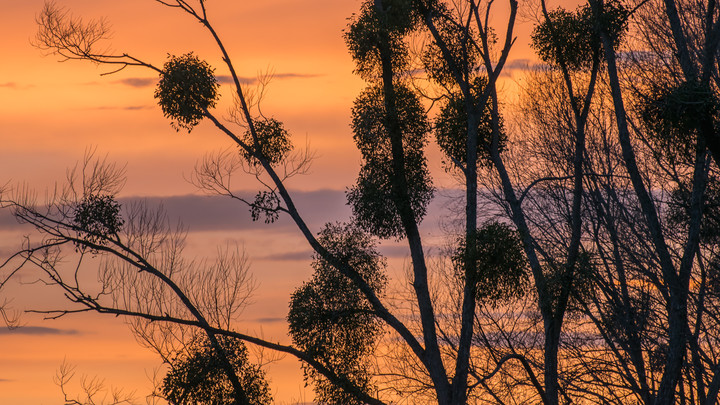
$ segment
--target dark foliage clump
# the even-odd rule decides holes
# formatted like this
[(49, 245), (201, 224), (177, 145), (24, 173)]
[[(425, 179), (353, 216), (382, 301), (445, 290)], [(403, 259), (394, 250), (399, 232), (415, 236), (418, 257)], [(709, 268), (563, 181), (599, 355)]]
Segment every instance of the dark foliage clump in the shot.
[[(171, 367), (162, 382), (162, 393), (170, 403), (181, 405), (189, 404), (206, 405), (225, 405), (236, 404), (234, 390), (224, 368), (222, 359), (211, 345), (209, 339), (205, 338), (197, 341), (190, 345), (185, 352), (172, 361)], [(225, 355), (235, 371), (244, 392), (245, 398), (250, 405), (266, 405), (271, 403), (272, 399), (264, 372), (257, 366), (248, 362), (248, 353), (246, 347), (238, 340), (226, 337), (219, 337), (218, 341)]]
[(388, 128), (383, 89), (378, 86), (371, 86), (357, 98), (352, 113), (352, 124), (355, 141), (363, 156), (365, 162), (361, 169), (357, 182), (347, 193), (348, 202), (351, 206), (357, 223), (365, 230), (382, 238), (401, 237), (404, 231), (397, 205), (402, 200), (397, 187), (398, 182), (406, 185), (410, 206), (417, 222), (423, 218), (434, 191), (423, 151), (429, 130), (429, 126), (423, 107), (417, 97), (408, 87), (397, 85), (395, 94), (396, 118), (402, 138), (404, 166), (401, 171), (397, 170)]
[[(421, 55), (421, 61), (424, 69), (429, 79), (445, 87), (453, 87), (457, 79), (454, 75), (459, 74), (466, 78), (474, 72), (478, 62), (480, 54), (475, 43), (476, 33), (468, 27), (456, 25), (453, 21), (449, 11), (443, 5), (437, 5), (435, 12), (441, 15), (446, 15), (448, 18), (438, 18), (437, 23), (437, 30), (446, 52), (445, 54), (436, 41), (429, 43)], [(465, 65), (472, 69), (464, 69)]]
[[(316, 255), (312, 263), (314, 273), (311, 280), (306, 282), (293, 293), (288, 318), (292, 339), (297, 346), (367, 394), (372, 388), (369, 369), (369, 358), (373, 352), (376, 340), (382, 330), (380, 320), (375, 315), (371, 304), (353, 281), (342, 274), (326, 260)], [(381, 295), (386, 285), (385, 263), (376, 249), (371, 237), (353, 225), (329, 224), (320, 233), (318, 240), (338, 261), (347, 263), (377, 295)], [(331, 383), (311, 367), (304, 366), (305, 378), (313, 381), (318, 402), (325, 404), (361, 404), (355, 397)]]
[(416, 27), (420, 19), (412, 0), (383, 0), (381, 11), (373, 1), (364, 2), (359, 14), (353, 16), (352, 21), (344, 35), (349, 51), (356, 64), (356, 73), (367, 80), (381, 75), (382, 65), (380, 57), (380, 47), (386, 47), (391, 55), (393, 70), (398, 71), (405, 69), (408, 65), (409, 52), (403, 38)]
[(261, 157), (271, 164), (279, 163), (293, 148), (289, 133), (281, 122), (273, 118), (268, 118), (253, 121), (257, 142), (253, 137), (251, 131), (247, 130), (244, 135), (243, 142), (252, 147), (253, 153), (241, 148), (241, 152), (244, 158), (254, 165), (259, 165), (260, 161), (257, 157)]
[(264, 216), (264, 221), (266, 224), (273, 223), (279, 218), (280, 200), (277, 194), (273, 191), (261, 191), (256, 194), (254, 202), (250, 206), (251, 216), (253, 221), (257, 221)]
[[(435, 134), (438, 145), (445, 154), (451, 161), (467, 165), (468, 113), (464, 98), (458, 94), (452, 94), (442, 106), (434, 124)], [(487, 85), (487, 77), (478, 77), (474, 80), (471, 93), (475, 102), (474, 108), (478, 109), (479, 113), (477, 117), (477, 150), (478, 162), (490, 166), (490, 152), (494, 134), (492, 116), (492, 106), (489, 99), (483, 106), (479, 105), (480, 99)], [(501, 152), (505, 149), (507, 138), (503, 130), (502, 117), (498, 123), (498, 148)], [(453, 165), (445, 164), (448, 168)]]
[[(716, 179), (710, 179), (707, 184), (703, 198), (700, 227), (700, 243), (708, 245), (720, 245), (720, 182)], [(688, 228), (691, 218), (691, 191), (686, 188), (682, 188), (678, 187), (671, 192), (669, 208), (667, 217), (669, 226)]]
[[(527, 264), (518, 232), (512, 229), (508, 225), (492, 221), (476, 231), (476, 247), (474, 257), (467, 258), (468, 252), (466, 239), (463, 237), (458, 240), (458, 246), (452, 258), (456, 272), (460, 278), (474, 284), (477, 289), (477, 299), (493, 305), (523, 296), (527, 290), (528, 285)], [(466, 269), (466, 261), (475, 265)]]
[(628, 10), (618, 1), (603, 2), (603, 9), (596, 12), (589, 5), (585, 5), (573, 12), (567, 11), (561, 7), (548, 13), (548, 18), (535, 27), (532, 34), (532, 46), (536, 51), (541, 60), (556, 68), (564, 64), (570, 70), (581, 70), (589, 68), (596, 61), (602, 58), (600, 32), (604, 31), (612, 41), (614, 49), (618, 49), (623, 39), (627, 26)]
[(696, 142), (699, 126), (703, 119), (714, 120), (720, 106), (717, 98), (712, 89), (695, 81), (686, 81), (674, 86), (659, 86), (651, 92), (641, 112), (641, 117), (646, 127), (650, 129), (649, 136), (655, 144), (668, 158), (673, 159), (680, 156), (692, 156)]
[(200, 121), (204, 116), (206, 110), (215, 106), (218, 96), (218, 89), (219, 85), (214, 75), (214, 69), (206, 62), (201, 60), (192, 53), (179, 56), (171, 55), (163, 68), (155, 93), (157, 99), (165, 117), (171, 119), (171, 125), (178, 131), (182, 128), (191, 131)]
[(125, 223), (120, 214), (121, 205), (110, 195), (93, 195), (91, 194), (84, 197), (74, 208), (73, 224), (76, 226), (81, 237), (90, 242), (96, 244), (104, 245), (107, 238), (120, 232)]

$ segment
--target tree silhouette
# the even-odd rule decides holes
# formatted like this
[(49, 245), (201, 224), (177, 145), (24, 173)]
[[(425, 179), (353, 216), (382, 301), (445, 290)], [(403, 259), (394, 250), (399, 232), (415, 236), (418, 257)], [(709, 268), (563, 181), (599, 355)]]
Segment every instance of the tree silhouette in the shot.
[(218, 82), (214, 75), (214, 70), (208, 64), (191, 53), (177, 57), (173, 55), (169, 56), (168, 60), (164, 65), (155, 93), (157, 99), (165, 117), (172, 119), (171, 123), (176, 130), (183, 128), (191, 131), (200, 121), (204, 116), (204, 112), (208, 109), (214, 107), (218, 96)]
[[(187, 404), (210, 405), (237, 404), (233, 387), (225, 373), (223, 362), (209, 340), (202, 339), (188, 346), (187, 350), (171, 362), (170, 368), (162, 382), (161, 392), (171, 404)], [(233, 367), (243, 387), (245, 397), (243, 403), (258, 405), (270, 404), (272, 400), (267, 382), (264, 377), (264, 372), (257, 367), (249, 363), (247, 349), (243, 343), (231, 338), (226, 337), (219, 339), (220, 345), (230, 363)]]
[[(359, 289), (323, 258), (316, 256), (312, 264), (314, 272), (310, 281), (306, 282), (292, 294), (288, 319), (291, 337), (297, 346), (355, 384), (370, 395), (374, 389), (371, 382), (371, 359), (382, 328), (381, 324), (372, 307)], [(345, 260), (356, 269), (367, 283), (378, 295), (382, 295), (386, 285), (385, 264), (369, 236), (352, 225), (329, 224), (319, 233), (318, 240), (337, 257)], [(332, 404), (353, 404), (362, 402), (333, 384), (311, 367), (304, 366), (305, 377), (313, 381), (318, 402)]]
[[(215, 41), (237, 103), (228, 121), (214, 111), (218, 87), (213, 68), (192, 54), (169, 58), (162, 68), (125, 53), (107, 53), (100, 45), (107, 37), (107, 25), (100, 21), (82, 22), (51, 2), (41, 11), (36, 46), (67, 59), (87, 60), (117, 68), (146, 68), (161, 75), (155, 96), (174, 129), (191, 129), (204, 119), (231, 142), (230, 151), (205, 158), (193, 179), (202, 189), (232, 198), (247, 206), (251, 219), (273, 222), (282, 215), (289, 217), (313, 251), (313, 276), (292, 295), (288, 320), (293, 344), (282, 344), (238, 330), (234, 316), (245, 300), (211, 301), (242, 289), (241, 264), (226, 258), (204, 267), (182, 261), (182, 238), (160, 214), (118, 205), (119, 181), (105, 168), (82, 180), (77, 175), (44, 207), (28, 193), (1, 193), (1, 205), (44, 234), (40, 245), (27, 245), (4, 265), (11, 277), (23, 265), (34, 265), (79, 308), (48, 313), (52, 317), (86, 310), (130, 317), (137, 335), (175, 367), (168, 377), (168, 396), (247, 403), (250, 398), (267, 398), (260, 371), (247, 363), (246, 344), (299, 358), (320, 402), (381, 404), (395, 402), (452, 404), (481, 403), (652, 403), (717, 403), (720, 381), (717, 221), (718, 91), (717, 56), (720, 22), (715, 1), (655, 0), (634, 2), (591, 0), (573, 10), (549, 9), (544, 0), (533, 10), (538, 22), (529, 40), (544, 64), (524, 72), (519, 101), (513, 106), (499, 83), (516, 40), (515, 23), (521, 4), (508, 0), (502, 31), (496, 21), (496, 1), (365, 0), (351, 20), (344, 36), (357, 73), (367, 84), (350, 113), (354, 140), (363, 157), (357, 181), (346, 190), (353, 223), (327, 225), (318, 235), (312, 232), (286, 184), (289, 177), (306, 173), (311, 154), (295, 148), (282, 120), (263, 115), (241, 85), (228, 50), (208, 18), (205, 1), (163, 0), (160, 4), (194, 17)], [(463, 194), (449, 207), (443, 254), (431, 255), (421, 225), (435, 192), (425, 149), (433, 137)], [(68, 245), (81, 262), (84, 255), (102, 256), (103, 291), (97, 295), (57, 268)], [(390, 277), (377, 244), (391, 238), (408, 245), (406, 277)], [(254, 200), (236, 194), (229, 177), (240, 169), (259, 181)], [(200, 370), (211, 379), (193, 380)]]

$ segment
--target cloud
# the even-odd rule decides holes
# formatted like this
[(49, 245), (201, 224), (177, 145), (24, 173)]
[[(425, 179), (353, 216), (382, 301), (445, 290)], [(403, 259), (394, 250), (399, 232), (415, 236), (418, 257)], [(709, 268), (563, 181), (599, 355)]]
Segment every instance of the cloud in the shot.
[[(123, 197), (118, 200), (125, 209), (137, 204), (142, 204), (150, 210), (162, 209), (172, 223), (181, 222), (190, 232), (207, 231), (226, 231), (259, 230), (271, 232), (296, 232), (296, 226), (287, 214), (281, 213), (278, 220), (271, 224), (265, 224), (263, 218), (257, 221), (252, 220), (248, 207), (243, 203), (225, 196), (182, 195), (163, 197)], [(306, 223), (313, 232), (319, 231), (327, 222), (347, 222), (353, 213), (347, 203), (344, 190), (323, 189), (312, 191), (289, 190), (296, 207)], [(435, 232), (440, 221), (446, 221), (447, 209), (453, 202), (462, 198), (462, 194), (450, 189), (438, 190), (435, 199), (428, 205), (428, 215), (423, 219), (422, 228)], [(263, 257), (262, 260), (274, 260), (283, 261), (306, 260), (311, 258), (311, 250), (298, 250), (276, 255)], [(19, 224), (8, 210), (0, 210), (0, 230), (29, 230), (28, 225)], [(389, 257), (405, 257), (407, 253), (405, 244), (383, 246), (382, 253)], [(236, 194), (252, 202), (257, 191), (239, 190)]]
[(527, 70), (532, 64), (532, 62), (528, 59), (512, 59), (514, 60), (510, 60), (504, 65), (504, 69), (513, 70)]
[(92, 110), (116, 110), (133, 111), (149, 109), (153, 108), (153, 106), (151, 105), (137, 105), (135, 106), (103, 106), (87, 108), (87, 109)]
[[(261, 229), (271, 231), (290, 231), (296, 228), (287, 214), (282, 214), (274, 224), (265, 224), (262, 217), (259, 221), (252, 221), (248, 206), (243, 203), (225, 196), (181, 195), (165, 197), (120, 197), (119, 202), (125, 207), (140, 203), (152, 211), (162, 207), (171, 222), (180, 221), (190, 232), (198, 231), (246, 230)], [(327, 222), (347, 220), (350, 216), (350, 210), (346, 203), (344, 190), (318, 190), (316, 191), (291, 191), (294, 202), (303, 217), (310, 227), (317, 229)], [(0, 210), (0, 229), (7, 231), (20, 229), (31, 230), (28, 225), (18, 223), (9, 210)], [(303, 252), (295, 252), (283, 257), (274, 257), (273, 260), (296, 260), (304, 254), (306, 259), (310, 254)], [(253, 202), (257, 191), (242, 190), (235, 193)]]
[[(5, 230), (13, 229), (23, 227), (24, 224), (19, 223), (15, 217), (11, 213), (10, 209), (2, 209), (0, 212), (0, 229)], [(28, 229), (26, 224), (24, 227)]]
[[(113, 81), (112, 83), (124, 85), (137, 88), (141, 88), (153, 86), (158, 82), (158, 77), (129, 77)], [(314, 78), (323, 76), (319, 74), (289, 73), (277, 73), (271, 75), (273, 80), (299, 79)], [(255, 77), (238, 77), (241, 84), (248, 85), (256, 84), (259, 80)], [(230, 75), (218, 75), (216, 77), (219, 83), (224, 84), (233, 84), (234, 82)], [(17, 85), (11, 82), (4, 84), (0, 84), (0, 87), (8, 87), (15, 88)], [(86, 84), (91, 85), (99, 84), (99, 82), (87, 82)]]
[[(312, 259), (314, 251), (307, 249), (309, 250), (281, 253), (273, 255), (268, 255), (257, 258), (253, 260), (271, 261), (307, 261)], [(409, 258), (410, 254), (407, 244), (400, 243), (396, 245), (389, 245), (385, 244), (378, 246), (378, 251), (383, 257), (390, 258)], [(428, 244), (425, 244), (425, 249), (429, 252), (431, 251), (435, 252), (439, 250), (439, 247)]]
[(305, 251), (288, 252), (279, 254), (271, 255), (264, 256), (257, 259), (258, 260), (281, 261), (291, 261), (308, 260), (312, 258), (313, 251), (309, 250), (303, 250)]
[(158, 78), (138, 77), (129, 77), (131, 78), (126, 78), (118, 80), (112, 83), (116, 83), (138, 88), (152, 86), (158, 81)]
[(249, 322), (258, 323), (271, 323), (284, 322), (287, 320), (283, 317), (262, 317), (260, 318), (252, 319), (248, 320)]
[[(407, 243), (402, 245), (388, 245), (380, 246), (378, 250), (384, 257), (398, 258), (409, 257), (410, 253)], [(427, 251), (428, 247), (426, 244), (425, 248)]]
[(272, 75), (273, 78), (280, 79), (285, 79), (306, 78), (314, 78), (324, 76), (320, 74), (309, 74), (287, 73), (282, 73), (280, 74), (276, 74)]
[[(242, 202), (223, 196), (184, 195), (168, 197), (133, 197), (120, 199), (120, 203), (127, 207), (135, 203), (143, 203), (150, 209), (156, 209), (161, 206), (167, 214), (171, 221), (179, 220), (191, 231), (247, 230), (260, 229), (271, 231), (289, 231), (294, 229), (294, 224), (287, 215), (281, 214), (278, 220), (272, 224), (265, 224), (262, 217), (259, 221), (252, 221), (248, 207)], [(346, 204), (344, 190), (319, 190), (315, 191), (292, 191), (294, 202), (303, 217), (311, 228), (322, 226), (325, 222), (346, 220), (350, 215), (350, 211)], [(237, 191), (236, 194), (253, 202), (256, 192), (250, 191)], [(296, 260), (289, 257), (284, 260)]]
[(32, 85), (21, 85), (16, 82), (6, 82), (4, 83), (0, 83), (0, 88), (6, 88), (16, 90), (21, 89), (25, 89), (33, 87)]
[(32, 326), (22, 326), (14, 329), (2, 328), (0, 330), (0, 335), (32, 335), (36, 336), (51, 335), (74, 335), (79, 334), (79, 331), (72, 329), (67, 330), (48, 327)]
[[(317, 74), (287, 73), (277, 73), (270, 75), (271, 82), (273, 80), (302, 79), (321, 77), (323, 75)], [(237, 77), (241, 84), (248, 85), (253, 85), (258, 83), (258, 78), (242, 77)], [(231, 76), (227, 75), (220, 75), (216, 77), (219, 83), (224, 84), (233, 84), (234, 82)]]
[[(523, 72), (545, 70), (549, 68), (548, 64), (542, 63), (536, 63), (529, 59), (523, 58), (518, 59), (508, 60), (503, 67), (501, 75), (507, 77), (511, 76), (516, 72)], [(480, 70), (485, 70), (484, 65)]]
[[(220, 84), (233, 84), (234, 82), (232, 76), (228, 75), (220, 75), (216, 76), (216, 78)], [(238, 78), (239, 82), (244, 85), (251, 85), (257, 83), (257, 78), (239, 77)]]
[[(518, 72), (536, 71), (539, 70), (548, 69), (548, 65), (543, 63), (538, 63), (534, 62), (530, 59), (524, 58), (508, 60), (503, 66), (501, 76), (508, 77), (512, 76), (513, 73)], [(406, 73), (414, 77), (422, 77), (426, 75), (426, 69), (418, 68), (416, 69), (408, 70)], [(479, 69), (484, 72), (486, 67), (480, 65)]]
[(15, 380), (0, 378), (0, 383), (7, 382), (12, 382)]

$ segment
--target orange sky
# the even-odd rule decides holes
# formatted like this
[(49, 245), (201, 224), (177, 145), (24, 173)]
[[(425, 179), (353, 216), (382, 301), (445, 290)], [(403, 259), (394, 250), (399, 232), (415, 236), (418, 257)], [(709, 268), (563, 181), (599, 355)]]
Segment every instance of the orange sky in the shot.
[[(176, 205), (178, 216), (210, 199), (182, 197), (199, 193), (187, 180), (196, 161), (204, 155), (230, 146), (227, 140), (205, 122), (190, 133), (176, 133), (164, 119), (152, 96), (155, 84), (137, 86), (157, 76), (148, 70), (130, 68), (115, 75), (99, 76), (109, 69), (82, 62), (57, 63), (55, 56), (45, 56), (29, 43), (35, 32), (34, 15), (42, 8), (43, 0), (6, 0), (3, 5), (0, 30), (2, 56), (0, 74), (0, 183), (27, 182), (40, 191), (63, 179), (66, 168), (82, 157), (87, 147), (95, 147), (100, 154), (108, 154), (110, 160), (127, 163), (128, 179), (122, 197), (161, 197)], [(349, 211), (343, 202), (342, 191), (353, 182), (360, 160), (348, 125), (351, 103), (365, 84), (352, 74), (353, 66), (341, 35), (349, 17), (359, 6), (359, 0), (293, 0), (223, 1), (208, 1), (210, 17), (234, 59), (239, 75), (250, 78), (269, 69), (276, 72), (263, 105), (263, 113), (281, 119), (301, 146), (306, 139), (318, 155), (310, 175), (291, 181), (290, 187), (301, 192), (315, 231), (326, 221), (344, 219)], [(154, 354), (139, 347), (118, 318), (80, 315), (46, 323), (31, 314), (23, 319), (31, 327), (13, 332), (0, 331), (0, 404), (52, 404), (63, 400), (52, 379), (63, 358), (78, 366), (78, 374), (86, 373), (106, 378), (108, 384), (127, 387), (142, 396), (150, 388), (145, 375), (160, 363)], [(309, 276), (309, 250), (291, 226), (278, 225), (265, 228), (242, 221), (230, 226), (205, 226), (201, 216), (189, 221), (188, 255), (213, 256), (217, 247), (230, 239), (244, 244), (261, 285), (254, 303), (246, 312), (247, 330), (262, 330), (265, 336), (286, 341), (284, 321), (290, 291)], [(86, 18), (108, 17), (115, 33), (110, 46), (161, 66), (168, 53), (180, 54), (192, 51), (218, 69), (217, 74), (227, 74), (209, 37), (187, 16), (149, 0), (57, 0), (59, 4)], [(269, 369), (275, 397), (279, 404), (313, 397), (304, 388), (297, 362), (288, 358)], [(38, 286), (14, 285), (6, 292), (16, 294), (16, 308), (62, 307), (62, 300)], [(518, 39), (510, 61), (515, 67), (529, 58), (528, 41), (529, 24), (525, 23), (517, 33)], [(12, 227), (0, 229), (0, 256), (4, 256), (19, 244), (20, 229)], [(429, 163), (440, 183), (446, 182), (438, 159)], [(224, 87), (218, 111), (223, 112), (229, 107), (229, 88)], [(430, 223), (427, 240), (437, 237), (436, 223)], [(248, 219), (248, 210), (238, 205), (236, 215)], [(252, 190), (257, 186), (248, 180), (237, 188)], [(391, 263), (403, 263), (401, 253)]]

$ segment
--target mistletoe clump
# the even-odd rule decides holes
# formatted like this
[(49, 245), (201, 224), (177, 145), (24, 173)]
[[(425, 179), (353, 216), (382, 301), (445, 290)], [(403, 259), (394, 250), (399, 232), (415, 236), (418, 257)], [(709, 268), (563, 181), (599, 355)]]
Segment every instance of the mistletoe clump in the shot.
[[(382, 332), (382, 325), (371, 304), (356, 282), (341, 273), (333, 264), (316, 254), (311, 265), (314, 270), (312, 278), (296, 289), (291, 298), (288, 320), (293, 343), (337, 374), (366, 393), (376, 389), (372, 381), (372, 356)], [(338, 261), (347, 263), (349, 267), (356, 271), (366, 285), (378, 296), (382, 296), (387, 285), (386, 262), (377, 250), (372, 237), (354, 224), (334, 224), (330, 223), (319, 233), (318, 240)], [(303, 365), (306, 380), (313, 382), (317, 403), (328, 404), (363, 405), (351, 394), (334, 385), (314, 368)]]
[(395, 90), (395, 117), (402, 139), (404, 166), (400, 172), (395, 165), (383, 89), (376, 85), (368, 87), (356, 100), (352, 113), (352, 126), (356, 144), (363, 156), (364, 162), (359, 173), (357, 183), (347, 191), (347, 199), (357, 223), (361, 228), (380, 238), (402, 237), (404, 228), (396, 202), (404, 198), (398, 190), (397, 183), (404, 183), (407, 188), (407, 197), (416, 221), (420, 222), (425, 215), (427, 206), (434, 192), (424, 152), (430, 126), (423, 107), (418, 97), (409, 87), (398, 84)]
[[(455, 254), (451, 258), (457, 274), (463, 279), (475, 284), (477, 288), (477, 299), (493, 305), (523, 296), (528, 286), (527, 266), (521, 241), (518, 232), (512, 229), (508, 225), (496, 222), (492, 222), (477, 230), (475, 241), (476, 247), (473, 257), (468, 257), (467, 241), (463, 238), (460, 239)], [(466, 263), (470, 263), (472, 267), (466, 268)]]
[(111, 195), (88, 195), (81, 200), (76, 206), (74, 210), (73, 223), (78, 229), (81, 237), (92, 243), (99, 244), (103, 244), (103, 240), (112, 235), (116, 235), (122, 228), (124, 221), (120, 215), (120, 205)]
[(218, 96), (219, 85), (214, 75), (214, 69), (206, 62), (201, 60), (191, 52), (180, 56), (171, 55), (163, 68), (155, 93), (157, 99), (165, 117), (171, 119), (171, 125), (178, 131), (182, 128), (187, 129), (189, 133), (200, 121), (205, 115), (207, 110), (215, 106)]
[(581, 70), (589, 68), (595, 61), (600, 59), (602, 55), (600, 33), (604, 32), (609, 38), (614, 49), (618, 49), (624, 37), (627, 26), (628, 10), (618, 1), (607, 1), (600, 10), (594, 10), (588, 4), (573, 11), (567, 11), (561, 7), (547, 13), (547, 19), (534, 28), (532, 35), (532, 46), (537, 52), (540, 59), (552, 66), (557, 67), (563, 64), (570, 70)]
[[(461, 94), (454, 93), (440, 106), (440, 111), (434, 122), (435, 135), (439, 147), (449, 159), (462, 165), (467, 165), (468, 114), (466, 108), (465, 101)], [(477, 156), (480, 163), (489, 166), (491, 162), (491, 148), (494, 136), (494, 129), (492, 113), (492, 105), (489, 99), (481, 106), (478, 102), (489, 83), (486, 77), (476, 77), (473, 82), (471, 93), (474, 102), (479, 112), (476, 116), (477, 132)], [(507, 139), (501, 117), (498, 126), (498, 149), (501, 153), (506, 147)], [(449, 168), (453, 166), (448, 163), (445, 167)]]
[(650, 137), (670, 158), (679, 153), (687, 155), (692, 153), (697, 135), (698, 126), (702, 119), (713, 119), (717, 114), (720, 104), (711, 88), (696, 81), (686, 81), (678, 85), (659, 87), (652, 91), (641, 111), (641, 118), (650, 130)]
[(278, 164), (293, 148), (289, 133), (285, 128), (283, 123), (273, 118), (257, 119), (253, 123), (255, 131), (255, 138), (249, 128), (244, 135), (243, 142), (252, 147), (253, 152), (241, 148), (241, 153), (244, 158), (254, 165), (260, 165), (260, 157), (266, 160), (271, 164)]
[(408, 67), (409, 50), (404, 40), (405, 36), (417, 26), (420, 16), (410, 0), (385, 0), (380, 4), (373, 2), (365, 2), (362, 6), (360, 13), (353, 16), (352, 20), (344, 35), (348, 48), (353, 59), (356, 63), (355, 73), (366, 79), (371, 79), (380, 75), (382, 70), (381, 53), (381, 48), (385, 47), (388, 51), (394, 68), (399, 70)]
[(226, 358), (222, 358), (207, 338), (192, 342), (187, 349), (170, 363), (170, 369), (162, 382), (162, 393), (169, 402), (175, 404), (199, 404), (225, 405), (236, 404), (234, 389), (228, 377), (224, 366), (224, 362), (229, 362), (235, 372), (242, 387), (242, 393), (248, 405), (266, 405), (273, 402), (265, 372), (258, 366), (250, 362), (247, 349), (242, 342), (228, 337), (218, 337), (218, 343)]

